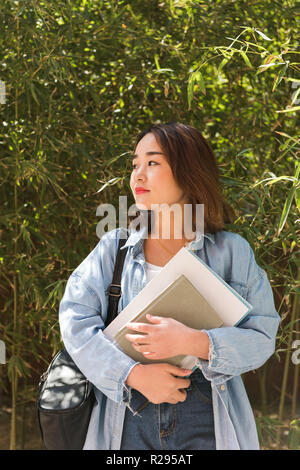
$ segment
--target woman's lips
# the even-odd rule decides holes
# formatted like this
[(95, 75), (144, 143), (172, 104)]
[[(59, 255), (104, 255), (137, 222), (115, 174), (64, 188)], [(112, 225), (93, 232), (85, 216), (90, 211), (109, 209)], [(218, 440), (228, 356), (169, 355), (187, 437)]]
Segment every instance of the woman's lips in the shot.
[(141, 194), (142, 193), (149, 192), (149, 190), (136, 190), (136, 194)]

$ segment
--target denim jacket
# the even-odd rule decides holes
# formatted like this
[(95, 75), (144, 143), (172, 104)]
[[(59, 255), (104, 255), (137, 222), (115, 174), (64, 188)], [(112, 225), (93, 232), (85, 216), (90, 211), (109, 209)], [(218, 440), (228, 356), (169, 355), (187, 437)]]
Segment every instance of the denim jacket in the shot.
[[(274, 352), (276, 335), (280, 319), (274, 305), (273, 293), (265, 271), (256, 263), (253, 251), (246, 239), (238, 234), (223, 230), (212, 234), (202, 234), (196, 231), (196, 237), (189, 248), (227, 283), (254, 307), (237, 327), (223, 327), (204, 331), (208, 334), (210, 342), (208, 360), (199, 359), (197, 365), (202, 371), (207, 380), (211, 381), (216, 443), (217, 450), (259, 449), (258, 437), (253, 413), (240, 374), (261, 367)], [(84, 449), (97, 450), (119, 450), (121, 445), (122, 429), (126, 407), (133, 411), (130, 406), (131, 388), (125, 384), (131, 370), (137, 363), (123, 352), (120, 348), (103, 334), (104, 324), (107, 315), (108, 299), (107, 289), (112, 280), (115, 259), (120, 235), (126, 228), (118, 228), (105, 233), (92, 251), (72, 273), (69, 278), (59, 308), (59, 319), (62, 339), (68, 352), (81, 371), (93, 385), (96, 397), (85, 442)], [(130, 230), (128, 239), (123, 248), (129, 247), (126, 254), (121, 281), (122, 294), (118, 307), (118, 313), (140, 292), (147, 283), (143, 245), (146, 235), (145, 227), (138, 231)]]

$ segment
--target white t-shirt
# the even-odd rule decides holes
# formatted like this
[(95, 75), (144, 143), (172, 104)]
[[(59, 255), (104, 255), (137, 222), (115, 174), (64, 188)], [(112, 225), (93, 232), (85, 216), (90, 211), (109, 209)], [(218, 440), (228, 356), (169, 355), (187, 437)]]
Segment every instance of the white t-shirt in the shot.
[(154, 265), (150, 263), (146, 262), (146, 275), (147, 281), (149, 281), (164, 267), (160, 266)]
[[(164, 267), (160, 266), (154, 265), (150, 263), (146, 262), (146, 275), (147, 281), (149, 281)], [(191, 242), (186, 246), (189, 247), (190, 247)]]

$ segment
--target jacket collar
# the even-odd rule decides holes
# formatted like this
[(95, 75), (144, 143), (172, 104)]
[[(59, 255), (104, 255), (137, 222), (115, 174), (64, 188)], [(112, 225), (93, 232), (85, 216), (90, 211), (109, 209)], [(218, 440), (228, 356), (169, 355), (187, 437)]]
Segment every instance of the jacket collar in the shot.
[[(139, 251), (140, 251), (144, 241), (148, 235), (148, 226), (142, 225), (141, 229), (137, 231), (129, 228), (128, 231), (129, 236), (126, 242), (121, 250), (126, 248), (132, 246), (132, 256), (135, 257)], [(196, 238), (189, 244), (189, 249), (194, 251), (203, 248), (204, 237), (211, 241), (215, 245), (215, 239), (214, 234), (204, 234), (200, 231), (196, 231)]]

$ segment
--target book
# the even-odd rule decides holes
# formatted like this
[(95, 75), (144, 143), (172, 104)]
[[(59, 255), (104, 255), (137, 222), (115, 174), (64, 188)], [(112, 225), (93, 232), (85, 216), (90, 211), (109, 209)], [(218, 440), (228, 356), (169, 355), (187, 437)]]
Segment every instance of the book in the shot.
[[(146, 317), (147, 314), (156, 315), (163, 317), (170, 317), (185, 324), (186, 326), (196, 329), (207, 329), (219, 327), (224, 323), (203, 297), (186, 277), (185, 275), (181, 275), (165, 289), (133, 319), (136, 322), (150, 323)], [(144, 363), (167, 362), (177, 366), (184, 367), (183, 364), (194, 362), (194, 357), (181, 355), (161, 360), (156, 360), (148, 359), (141, 353), (135, 350), (125, 336), (128, 333), (134, 334), (134, 330), (129, 330), (125, 325), (115, 334), (114, 338), (124, 352), (138, 362)]]
[[(118, 345), (125, 353), (134, 358), (135, 353), (139, 355), (137, 360), (142, 363), (168, 362), (183, 368), (193, 368), (198, 358), (187, 356), (157, 360), (150, 360), (134, 349), (124, 335), (128, 333), (135, 334), (135, 332), (126, 328), (127, 323), (135, 321), (149, 322), (144, 319), (147, 312), (153, 315), (175, 317), (173, 312), (177, 312), (177, 320), (188, 326), (188, 322), (195, 319), (195, 312), (199, 317), (199, 326), (191, 328), (206, 329), (229, 326), (237, 326), (253, 308), (244, 298), (227, 283), (190, 249), (183, 247), (144, 287), (104, 330), (104, 334)], [(201, 322), (202, 311), (199, 305), (203, 307), (204, 314)], [(184, 289), (188, 289), (188, 295), (183, 293)], [(177, 301), (181, 308), (176, 310)], [(193, 301), (189, 302), (189, 294)], [(211, 315), (211, 323), (207, 323)], [(188, 305), (189, 309), (183, 308)]]

